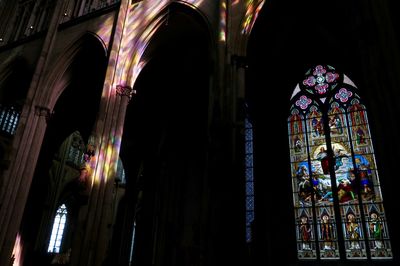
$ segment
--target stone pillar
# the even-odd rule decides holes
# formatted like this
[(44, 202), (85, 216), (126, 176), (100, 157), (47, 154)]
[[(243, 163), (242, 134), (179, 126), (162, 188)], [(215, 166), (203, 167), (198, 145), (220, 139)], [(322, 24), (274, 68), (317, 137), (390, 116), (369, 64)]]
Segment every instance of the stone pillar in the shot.
[(46, 107), (36, 106), (22, 113), (28, 113), (25, 128), (19, 144), (17, 148), (16, 155), (13, 159), (13, 163), (6, 175), (7, 179), (5, 183), (5, 189), (2, 196), (2, 203), (0, 213), (0, 265), (8, 265), (12, 256), (12, 251), (22, 218), (25, 206), (33, 176), (46, 128), (46, 122), (50, 115), (50, 110)]
[(72, 259), (71, 265), (80, 265), (84, 266), (97, 265), (101, 265), (107, 256), (107, 249), (111, 235), (112, 223), (112, 189), (114, 185), (114, 178), (116, 173), (126, 108), (133, 91), (130, 87), (123, 85), (114, 85), (123, 83), (120, 79), (120, 69), (126, 61), (117, 59), (120, 58), (119, 52), (123, 51), (122, 44), (124, 28), (129, 18), (130, 4), (130, 0), (121, 0), (118, 15), (115, 19), (113, 40), (103, 88), (103, 96), (100, 103), (99, 114), (93, 132), (93, 136), (96, 140), (96, 154), (94, 155), (92, 172), (88, 179), (91, 184), (88, 205), (82, 208), (79, 229), (82, 235), (78, 244), (71, 253)]
[(111, 241), (114, 219), (113, 204), (114, 199), (113, 192), (113, 188), (115, 184), (115, 177), (119, 158), (119, 154), (123, 131), (127, 107), (130, 100), (135, 92), (131, 87), (118, 85), (116, 88), (117, 97), (113, 115), (113, 124), (114, 140), (109, 143), (113, 146), (113, 153), (111, 156), (110, 169), (108, 169), (108, 182), (105, 183), (104, 190), (103, 202), (101, 206), (101, 212), (99, 228), (99, 233), (96, 237), (97, 248), (96, 249), (97, 254), (94, 266), (95, 265), (101, 265), (110, 251), (108, 246)]
[(106, 112), (104, 120), (98, 121), (95, 128), (97, 144), (95, 168), (90, 178), (92, 184), (84, 227), (86, 228), (83, 238), (84, 239), (79, 250), (75, 250), (73, 265), (101, 265), (109, 253), (108, 246), (111, 240), (114, 214), (112, 209), (113, 201), (113, 189), (117, 167), (126, 111), (129, 102), (135, 90), (128, 86), (117, 85), (110, 93), (110, 97), (106, 106)]
[(59, 23), (60, 13), (62, 9), (63, 1), (57, 1), (42, 48), (40, 56), (36, 64), (36, 66), (25, 101), (26, 103), (23, 109), (16, 134), (13, 139), (13, 143), (10, 168), (1, 177), (4, 181), (4, 188), (1, 188), (0, 197), (0, 265), (8, 265), (12, 256), (12, 250), (21, 222), (26, 202), (42, 143), (46, 128), (46, 121), (50, 115), (50, 109), (38, 99), (47, 92), (42, 89), (45, 87), (41, 78), (46, 69), (48, 61), (57, 33)]

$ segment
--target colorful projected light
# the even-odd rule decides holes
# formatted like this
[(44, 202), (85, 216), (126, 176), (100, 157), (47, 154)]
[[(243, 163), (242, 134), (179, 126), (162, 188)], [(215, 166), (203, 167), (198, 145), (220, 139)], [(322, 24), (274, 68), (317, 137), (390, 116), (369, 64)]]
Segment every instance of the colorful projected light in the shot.
[(261, 0), (247, 0), (246, 3), (246, 11), (243, 23), (242, 24), (242, 34), (248, 34), (250, 33), (253, 26), (262, 7), (264, 3), (264, 0), (260, 1)]

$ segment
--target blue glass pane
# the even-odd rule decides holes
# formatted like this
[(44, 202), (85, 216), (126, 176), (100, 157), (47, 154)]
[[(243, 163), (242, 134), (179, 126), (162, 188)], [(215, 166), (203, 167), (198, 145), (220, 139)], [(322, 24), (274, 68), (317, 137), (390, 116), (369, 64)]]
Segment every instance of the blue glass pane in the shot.
[(254, 198), (252, 197), (247, 197), (246, 200), (246, 210), (254, 210)]
[(245, 172), (246, 178), (247, 183), (249, 181), (253, 181), (253, 168), (246, 168)]
[(248, 141), (252, 140), (253, 138), (253, 134), (252, 129), (246, 129), (245, 132), (245, 140)]
[(250, 211), (246, 213), (246, 226), (250, 226), (251, 224), (254, 220), (254, 212), (252, 211)]
[(244, 120), (245, 124), (245, 128), (251, 128), (252, 127), (252, 123), (248, 120), (250, 119), (245, 118), (245, 122)]
[(247, 227), (246, 230), (246, 241), (248, 242), (252, 240), (252, 237), (251, 228)]
[(249, 141), (245, 143), (245, 152), (246, 154), (253, 153), (253, 142), (251, 141)]
[(253, 154), (247, 154), (245, 157), (245, 163), (246, 167), (253, 167)]
[(246, 194), (247, 196), (252, 195), (254, 195), (254, 186), (253, 182), (247, 182), (246, 185)]

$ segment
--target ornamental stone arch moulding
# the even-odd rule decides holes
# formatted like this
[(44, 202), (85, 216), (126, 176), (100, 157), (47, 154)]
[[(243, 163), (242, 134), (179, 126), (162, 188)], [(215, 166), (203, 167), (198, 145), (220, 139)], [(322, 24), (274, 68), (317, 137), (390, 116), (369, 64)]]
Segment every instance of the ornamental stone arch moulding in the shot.
[[(131, 78), (127, 81), (128, 86), (132, 85), (137, 92), (133, 100), (127, 107), (119, 156), (125, 163), (128, 183), (131, 189), (126, 193), (130, 193), (124, 206), (131, 217), (125, 216), (119, 220), (121, 230), (114, 239), (123, 239), (117, 243), (119, 249), (130, 248), (135, 242), (135, 264), (153, 263), (146, 254), (150, 244), (148, 226), (154, 222), (144, 217), (135, 221), (137, 215), (135, 206), (140, 200), (142, 193), (162, 199), (158, 208), (162, 209), (173, 208), (177, 210), (167, 215), (164, 211), (157, 219), (158, 224), (171, 223), (172, 232), (163, 230), (152, 232), (158, 236), (174, 232), (173, 241), (168, 237), (153, 243), (157, 253), (162, 252), (169, 252), (171, 246), (175, 249), (179, 248), (181, 239), (190, 239), (192, 234), (183, 229), (180, 217), (184, 216), (189, 228), (201, 228), (199, 220), (193, 218), (199, 215), (197, 206), (206, 198), (205, 194), (180, 204), (179, 199), (189, 192), (195, 193), (194, 187), (201, 187), (207, 178), (203, 166), (206, 150), (198, 145), (206, 139), (210, 82), (211, 60), (212, 55), (210, 27), (201, 12), (193, 6), (179, 2), (165, 6), (153, 19), (147, 31), (136, 37), (144, 39), (148, 37), (140, 54), (135, 54), (137, 46), (131, 47), (132, 57), (125, 58), (124, 71), (130, 71)], [(153, 156), (159, 156), (164, 169), (160, 175), (171, 180), (171, 187), (159, 187), (158, 179), (153, 179), (158, 173), (158, 164), (154, 165)], [(153, 264), (176, 264), (175, 255), (171, 256)], [(133, 73), (136, 59), (144, 62), (139, 72)], [(163, 156), (170, 153), (177, 153), (171, 160)], [(185, 136), (180, 139), (179, 143), (175, 143), (176, 137), (181, 135), (183, 131)], [(177, 161), (185, 161), (185, 166), (178, 167)], [(193, 214), (187, 215), (185, 209), (193, 209)], [(184, 175), (188, 181), (179, 182)], [(133, 237), (133, 229), (140, 234)], [(191, 151), (181, 152), (189, 146)], [(195, 157), (196, 164), (189, 163)], [(121, 246), (122, 241), (127, 242)], [(188, 184), (199, 184), (194, 186)]]
[[(133, 4), (131, 9), (136, 11), (127, 14), (125, 20), (126, 25), (123, 32), (124, 37), (120, 46), (118, 60), (115, 71), (115, 75), (113, 84), (115, 88), (117, 85), (133, 87), (141, 71), (151, 58), (151, 50), (149, 46), (153, 38), (159, 31), (161, 26), (168, 21), (171, 8), (177, 8), (190, 10), (197, 14), (201, 17), (210, 33), (212, 39), (212, 26), (208, 17), (201, 7), (203, 1), (193, 0), (191, 1), (161, 1), (155, 4), (149, 6), (141, 2)], [(144, 21), (143, 25), (138, 27), (133, 21)]]
[[(173, 12), (181, 12), (193, 17), (193, 19), (197, 19), (197, 21), (200, 25), (198, 25), (207, 29), (208, 36), (210, 40), (210, 46), (215, 45), (215, 39), (212, 33), (212, 26), (207, 16), (203, 13), (201, 9), (184, 1), (177, 1), (169, 4), (164, 8), (160, 11), (158, 16), (162, 20), (155, 19), (160, 22), (156, 25), (154, 25), (154, 33), (150, 37), (147, 42), (144, 50), (141, 57), (143, 63), (142, 69), (154, 56), (155, 51), (161, 46), (156, 39), (158, 35), (162, 34), (165, 29), (162, 28), (163, 25), (168, 25), (168, 23), (170, 16)], [(214, 50), (217, 48), (213, 46)]]
[(232, 36), (232, 50), (234, 54), (243, 55), (247, 55), (247, 46), (253, 27), (257, 20), (258, 15), (261, 11), (265, 3), (265, 0), (249, 1), (233, 1), (231, 8), (232, 8), (232, 13), (236, 15), (235, 17), (231, 18), (232, 30), (234, 36)]

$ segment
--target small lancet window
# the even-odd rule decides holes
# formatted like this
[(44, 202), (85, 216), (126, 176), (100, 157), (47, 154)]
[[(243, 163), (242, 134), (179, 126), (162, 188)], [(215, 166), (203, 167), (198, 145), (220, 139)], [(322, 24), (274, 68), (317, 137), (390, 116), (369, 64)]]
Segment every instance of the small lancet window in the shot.
[(47, 252), (51, 253), (59, 253), (61, 248), (62, 240), (66, 224), (67, 218), (67, 209), (65, 204), (62, 204), (57, 210), (54, 220), (51, 235), (49, 244)]

